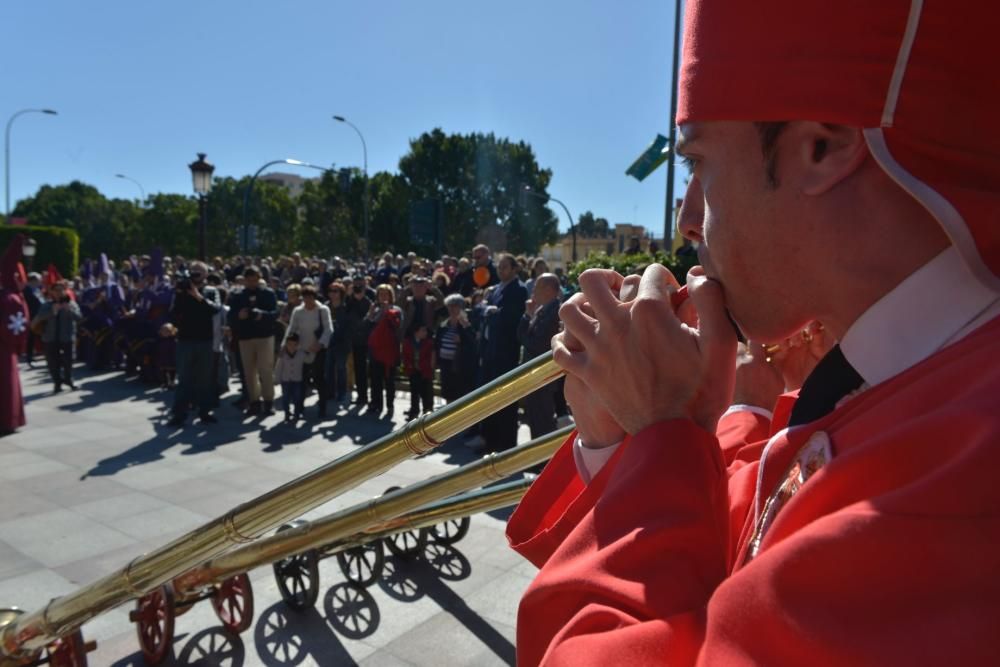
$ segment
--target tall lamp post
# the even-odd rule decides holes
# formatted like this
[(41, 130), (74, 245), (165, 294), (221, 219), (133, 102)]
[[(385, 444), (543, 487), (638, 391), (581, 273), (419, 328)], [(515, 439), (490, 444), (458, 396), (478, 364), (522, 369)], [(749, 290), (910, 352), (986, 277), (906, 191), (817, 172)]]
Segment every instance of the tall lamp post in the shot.
[(672, 64), (672, 84), (669, 121), (670, 127), (667, 145), (670, 147), (670, 153), (667, 157), (667, 180), (664, 231), (664, 250), (667, 254), (671, 253), (673, 241), (674, 219), (674, 196), (675, 158), (673, 149), (676, 144), (676, 129), (675, 118), (677, 110), (679, 54), (681, 11), (681, 0), (675, 0), (675, 7)]
[(5, 212), (9, 222), (10, 210), (10, 135), (11, 127), (15, 119), (21, 115), (29, 113), (40, 113), (50, 115), (57, 115), (57, 111), (50, 109), (35, 109), (34, 108), (20, 110), (12, 115), (6, 124), (5, 137)]
[(142, 197), (141, 202), (145, 202), (146, 198), (146, 193), (142, 185), (139, 181), (124, 174), (115, 174), (115, 177), (118, 178), (130, 181), (136, 185), (139, 189)]
[(364, 255), (366, 263), (369, 258), (370, 252), (369, 219), (369, 186), (367, 156), (367, 146), (363, 135), (357, 126), (352, 123), (343, 116), (338, 115), (334, 115), (333, 119), (339, 122), (349, 125), (358, 135), (361, 140), (363, 148), (364, 191), (363, 213), (364, 217), (364, 234), (365, 242)]
[(526, 197), (531, 196), (540, 199), (547, 204), (550, 201), (557, 203), (562, 207), (569, 220), (572, 239), (572, 261), (577, 262), (577, 238), (574, 220), (567, 207), (562, 201), (546, 194), (541, 194), (533, 191), (529, 185), (522, 184), (520, 192), (522, 207), (526, 206)]
[(212, 187), (211, 179), (215, 166), (205, 160), (206, 153), (197, 153), (198, 160), (188, 165), (192, 174), (194, 191), (199, 197), (199, 207), (200, 211), (198, 229), (198, 256), (200, 260), (204, 261), (206, 257), (205, 237), (207, 224), (207, 201), (206, 196)]

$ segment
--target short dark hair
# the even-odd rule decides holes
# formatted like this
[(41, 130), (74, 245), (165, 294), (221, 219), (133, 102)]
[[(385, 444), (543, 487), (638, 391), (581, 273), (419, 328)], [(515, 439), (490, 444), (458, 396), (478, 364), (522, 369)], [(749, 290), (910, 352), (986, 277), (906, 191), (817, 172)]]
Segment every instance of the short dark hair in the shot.
[(314, 284), (304, 284), (301, 288), (300, 293), (302, 297), (311, 296), (315, 298), (317, 295), (317, 290)]
[(244, 269), (243, 274), (244, 278), (253, 276), (260, 277), (260, 273), (259, 269), (255, 266), (249, 266)]
[(299, 342), (300, 338), (299, 339), (299, 334), (292, 332), (287, 334), (285, 338), (285, 342)]
[(777, 177), (777, 142), (781, 134), (788, 125), (788, 121), (754, 122), (758, 132), (765, 166), (768, 185), (773, 189), (778, 187), (779, 183)]

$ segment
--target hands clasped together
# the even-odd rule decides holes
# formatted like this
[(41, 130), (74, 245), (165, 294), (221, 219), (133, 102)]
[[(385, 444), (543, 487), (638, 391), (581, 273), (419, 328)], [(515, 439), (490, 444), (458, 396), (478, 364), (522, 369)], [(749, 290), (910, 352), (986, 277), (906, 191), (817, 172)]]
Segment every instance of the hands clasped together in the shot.
[(716, 281), (706, 278), (701, 267), (695, 267), (688, 276), (689, 299), (675, 312), (669, 296), (680, 288), (669, 269), (654, 263), (640, 276), (624, 277), (612, 270), (590, 269), (579, 277), (581, 292), (570, 298), (559, 310), (566, 329), (552, 340), (555, 361), (567, 372), (566, 397), (572, 408), (581, 439), (589, 447), (609, 446), (656, 423), (673, 418), (690, 418), (711, 433), (733, 396), (737, 336), (726, 313), (722, 288)]

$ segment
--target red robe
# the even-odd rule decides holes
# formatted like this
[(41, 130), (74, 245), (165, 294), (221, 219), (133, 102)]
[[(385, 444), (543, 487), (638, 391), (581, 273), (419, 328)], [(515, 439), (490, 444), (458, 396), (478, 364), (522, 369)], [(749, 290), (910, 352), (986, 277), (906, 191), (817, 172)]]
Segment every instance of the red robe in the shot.
[(626, 442), (587, 488), (582, 486), (565, 445), (529, 491), (508, 525), (512, 546), (542, 568), (521, 601), (518, 622), (518, 665), (735, 665), (1000, 664), (1000, 485), (996, 481), (1000, 460), (1000, 318), (894, 378), (860, 394), (818, 421), (778, 433), (769, 444), (761, 484), (761, 505), (785, 477), (804, 444), (828, 438), (833, 457), (801, 486), (777, 513), (752, 560), (746, 556), (753, 532), (761, 444), (734, 444), (727, 420), (720, 424), (719, 439), (683, 419), (655, 424)]
[(18, 367), (18, 355), (25, 351), (29, 323), (27, 307), (22, 296), (17, 290), (7, 289), (0, 289), (0, 434), (7, 433), (25, 425), (26, 421)]

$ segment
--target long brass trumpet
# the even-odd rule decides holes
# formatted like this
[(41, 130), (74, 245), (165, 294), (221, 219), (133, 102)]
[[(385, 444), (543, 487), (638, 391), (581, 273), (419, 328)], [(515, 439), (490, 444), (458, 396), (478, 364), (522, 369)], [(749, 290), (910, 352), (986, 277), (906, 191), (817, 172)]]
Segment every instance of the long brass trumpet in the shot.
[(253, 542), (226, 553), (175, 579), (173, 583), (175, 591), (180, 594), (307, 550), (353, 536), (378, 533), (394, 525), (393, 520), (406, 513), (456, 494), (468, 491), (489, 482), (498, 481), (549, 458), (572, 431), (572, 427), (566, 427), (504, 452), (485, 456), (479, 461), (408, 487), (390, 492), (369, 501), (358, 504), (322, 518)]
[(56, 639), (74, 631), (87, 621), (130, 600), (141, 596), (237, 545), (253, 541), (267, 530), (304, 513), (380, 474), (409, 457), (426, 453), (490, 415), (562, 376), (563, 372), (548, 353), (526, 363), (441, 409), (411, 422), (401, 429), (237, 507), (160, 548), (137, 558), (120, 570), (74, 592), (52, 600), (44, 609), (14, 617), (0, 617), (6, 624), (0, 627), (0, 664), (32, 657)]

